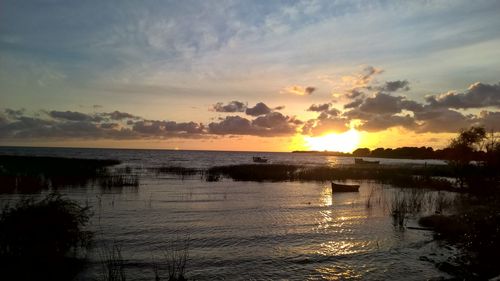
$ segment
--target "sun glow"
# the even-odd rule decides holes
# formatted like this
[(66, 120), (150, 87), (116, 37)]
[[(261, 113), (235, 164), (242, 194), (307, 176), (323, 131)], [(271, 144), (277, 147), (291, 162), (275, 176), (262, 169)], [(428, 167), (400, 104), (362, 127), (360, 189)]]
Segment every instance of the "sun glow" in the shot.
[(305, 137), (306, 145), (309, 150), (324, 151), (351, 152), (357, 148), (361, 140), (360, 133), (354, 129), (352, 129), (344, 133), (338, 134), (333, 133), (318, 137)]

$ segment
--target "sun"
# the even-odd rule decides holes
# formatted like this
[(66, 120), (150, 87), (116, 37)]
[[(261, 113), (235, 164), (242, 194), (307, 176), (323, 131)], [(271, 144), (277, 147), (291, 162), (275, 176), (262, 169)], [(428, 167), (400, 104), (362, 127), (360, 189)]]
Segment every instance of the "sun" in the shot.
[(354, 129), (352, 129), (344, 133), (339, 134), (333, 133), (318, 137), (305, 137), (306, 145), (309, 150), (322, 151), (327, 151), (346, 152), (351, 152), (357, 148), (361, 140), (360, 133)]

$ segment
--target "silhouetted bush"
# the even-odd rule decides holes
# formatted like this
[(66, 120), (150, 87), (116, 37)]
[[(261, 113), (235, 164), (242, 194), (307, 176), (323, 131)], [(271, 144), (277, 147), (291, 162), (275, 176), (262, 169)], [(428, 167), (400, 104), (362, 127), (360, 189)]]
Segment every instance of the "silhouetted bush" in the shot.
[(80, 264), (78, 257), (79, 250), (83, 249), (90, 243), (91, 233), (83, 230), (90, 217), (90, 208), (80, 206), (77, 202), (63, 198), (60, 194), (49, 194), (45, 199), (38, 201), (31, 199), (24, 199), (14, 206), (5, 206), (0, 216), (0, 263), (6, 268), (1, 277), (7, 276), (16, 278), (6, 280), (63, 280), (76, 273)]

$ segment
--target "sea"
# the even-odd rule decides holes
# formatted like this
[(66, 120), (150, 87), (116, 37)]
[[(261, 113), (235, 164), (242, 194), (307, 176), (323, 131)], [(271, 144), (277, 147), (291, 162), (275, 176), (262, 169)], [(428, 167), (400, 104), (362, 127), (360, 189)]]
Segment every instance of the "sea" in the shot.
[[(347, 181), (361, 186), (358, 193), (332, 194), (329, 182), (240, 182), (229, 179), (213, 182), (206, 181), (199, 175), (182, 177), (174, 175), (152, 173), (150, 168), (170, 166), (204, 169), (214, 166), (252, 163), (253, 156), (267, 157), (269, 163), (338, 166), (353, 164), (354, 158), (295, 153), (157, 150), (68, 148), (0, 147), (0, 154), (48, 156), (101, 159), (116, 159), (122, 162), (113, 169), (128, 167), (139, 179), (139, 187), (104, 189), (94, 186), (60, 188), (59, 192), (69, 198), (91, 207), (93, 215), (87, 229), (94, 232), (93, 244), (85, 254), (88, 264), (75, 280), (100, 280), (104, 274), (103, 261), (113, 248), (119, 250), (127, 280), (154, 280), (156, 267), (160, 274), (167, 275), (166, 267), (173, 256), (186, 257), (185, 274), (188, 280), (424, 280), (450, 277), (435, 266), (457, 254), (454, 248), (435, 240), (432, 232), (411, 227), (418, 227), (417, 216), (409, 215), (405, 228), (395, 226), (391, 213), (391, 200), (410, 191), (371, 181)], [(446, 164), (439, 160), (375, 159), (386, 165), (403, 165)], [(428, 204), (424, 212), (432, 213), (438, 198), (453, 195), (429, 190), (425, 194)], [(12, 202), (22, 195), (0, 193), (0, 203)]]

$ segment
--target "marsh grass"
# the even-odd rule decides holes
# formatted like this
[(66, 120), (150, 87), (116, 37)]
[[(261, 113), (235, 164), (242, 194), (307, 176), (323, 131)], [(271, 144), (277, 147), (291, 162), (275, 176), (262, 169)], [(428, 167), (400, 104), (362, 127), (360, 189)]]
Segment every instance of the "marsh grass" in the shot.
[(189, 168), (180, 166), (162, 166), (158, 167), (154, 167), (148, 168), (148, 170), (156, 174), (157, 176), (163, 174), (177, 175), (181, 177), (191, 176), (199, 174), (202, 174), (202, 170), (193, 168)]
[[(186, 273), (187, 263), (189, 259), (189, 238), (185, 238), (184, 240), (177, 239), (169, 242), (167, 246), (159, 249), (161, 252), (160, 258), (154, 255), (151, 256), (151, 268), (153, 272), (153, 280), (157, 281), (161, 280), (176, 281), (187, 281)], [(110, 245), (103, 244), (100, 251), (101, 274), (99, 280), (102, 281), (123, 281), (127, 280), (126, 265), (127, 267), (126, 261), (122, 254), (122, 248), (119, 243), (114, 242)]]
[(32, 198), (24, 198), (14, 206), (7, 205), (3, 208), (0, 218), (0, 262), (3, 268), (1, 277), (7, 280), (70, 280), (83, 266), (82, 256), (86, 255), (86, 250), (89, 245), (92, 234), (84, 229), (90, 218), (91, 214), (89, 206), (82, 206), (76, 202), (65, 198), (59, 194), (53, 193), (38, 201)]
[(73, 158), (51, 157), (21, 156), (13, 156), (1, 155), (0, 160), (0, 193), (35, 193), (47, 190), (56, 190), (63, 187), (75, 187), (86, 186), (90, 184), (96, 184), (102, 188), (139, 187), (139, 179), (137, 175), (132, 173), (132, 168), (128, 167), (113, 169), (109, 167), (120, 163), (115, 160), (81, 159)]
[(381, 183), (389, 184), (400, 187), (421, 187), (437, 189), (452, 189), (453, 185), (451, 182), (443, 178), (437, 178), (438, 176), (443, 177), (450, 175), (450, 171), (447, 167), (435, 166), (417, 167), (411, 166), (372, 166), (368, 167), (348, 166), (335, 167), (325, 166), (309, 166), (278, 164), (244, 164), (240, 165), (219, 166), (210, 168), (204, 173), (204, 178), (208, 181), (216, 181), (224, 178), (228, 178), (238, 181), (258, 181), (256, 182), (269, 181), (273, 182), (282, 181), (321, 181), (344, 180), (350, 179), (359, 180), (374, 180)]
[(169, 243), (167, 247), (163, 249), (163, 264), (157, 263), (152, 267), (155, 273), (155, 280), (161, 280), (160, 268), (162, 268), (166, 271), (167, 275), (169, 281), (182, 281), (187, 280), (186, 275), (186, 267), (189, 257), (189, 247), (190, 241), (188, 237), (183, 240), (178, 239)]
[(129, 175), (125, 174), (118, 174), (116, 175), (111, 175), (100, 177), (98, 179), (98, 185), (103, 188), (128, 187), (138, 187), (139, 185), (139, 180), (138, 175), (133, 174)]
[(103, 245), (100, 252), (101, 264), (101, 272), (100, 281), (126, 281), (125, 262), (122, 256), (121, 246), (115, 242), (110, 245)]

